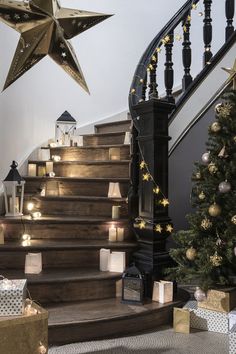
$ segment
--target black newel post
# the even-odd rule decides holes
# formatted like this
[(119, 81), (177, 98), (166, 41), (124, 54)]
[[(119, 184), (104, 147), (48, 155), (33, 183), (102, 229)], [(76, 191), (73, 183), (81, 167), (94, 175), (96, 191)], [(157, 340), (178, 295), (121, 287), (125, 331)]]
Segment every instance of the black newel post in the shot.
[(211, 51), (212, 33), (212, 27), (211, 8), (212, 0), (204, 0), (204, 12), (205, 16), (203, 22), (204, 22), (203, 31), (203, 37), (205, 50), (203, 58), (203, 66), (204, 66), (209, 63), (209, 62), (213, 55)]
[(182, 57), (184, 69), (184, 75), (182, 81), (182, 86), (184, 92), (192, 82), (192, 77), (190, 73), (191, 64), (192, 58), (191, 47), (190, 36), (190, 32), (191, 22), (188, 18), (191, 14), (190, 10), (183, 21), (183, 46)]
[[(155, 231), (155, 226), (147, 223), (145, 229), (140, 229), (137, 221), (134, 226), (136, 234), (138, 238), (139, 249), (134, 255), (135, 264), (142, 272), (148, 274), (153, 279), (162, 277), (162, 273), (164, 268), (169, 265), (170, 259), (166, 247), (166, 240), (171, 232), (166, 231), (166, 227), (171, 221), (168, 215), (168, 207), (164, 207), (159, 203), (163, 197), (161, 194), (155, 195), (153, 192), (153, 183), (150, 181), (147, 182), (142, 180), (142, 173), (140, 170), (139, 177), (139, 216), (144, 219), (150, 221), (154, 224), (161, 224), (163, 231), (160, 233)], [(134, 109), (139, 117), (139, 133), (137, 139), (138, 141), (151, 174), (165, 196), (168, 197), (168, 143), (170, 139), (168, 135), (168, 116), (175, 106), (165, 100), (152, 99), (134, 106)], [(149, 297), (151, 294), (151, 285), (149, 288)]]
[(226, 0), (225, 5), (225, 10), (227, 22), (227, 24), (225, 32), (225, 40), (227, 41), (230, 36), (231, 36), (234, 31), (233, 21), (234, 17), (235, 5), (235, 1), (233, 0)]

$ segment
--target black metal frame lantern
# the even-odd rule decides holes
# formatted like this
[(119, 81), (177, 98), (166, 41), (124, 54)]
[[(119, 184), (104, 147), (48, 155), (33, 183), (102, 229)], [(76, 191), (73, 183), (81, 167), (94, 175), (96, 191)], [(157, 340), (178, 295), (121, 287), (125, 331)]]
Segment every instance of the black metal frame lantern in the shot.
[(55, 138), (56, 142), (60, 145), (66, 145), (66, 146), (70, 145), (70, 139), (73, 137), (76, 130), (77, 121), (74, 119), (68, 111), (66, 111), (57, 119), (56, 123), (56, 127)]
[(122, 276), (122, 303), (133, 304), (143, 304), (144, 296), (144, 279), (142, 274), (137, 267), (133, 265), (133, 266), (130, 267), (126, 269)]

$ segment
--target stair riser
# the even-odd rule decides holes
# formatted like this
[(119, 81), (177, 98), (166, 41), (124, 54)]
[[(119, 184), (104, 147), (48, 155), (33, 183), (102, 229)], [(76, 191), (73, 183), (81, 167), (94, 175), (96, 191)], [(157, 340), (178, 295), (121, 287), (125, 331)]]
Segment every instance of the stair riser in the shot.
[[(87, 216), (106, 217), (111, 218), (112, 214), (112, 205), (119, 205), (121, 204), (116, 202), (90, 201), (82, 201), (74, 200), (68, 201), (58, 200), (40, 199), (36, 200), (33, 198), (32, 200), (35, 206), (33, 211), (40, 211), (44, 215), (57, 215), (80, 216)], [(123, 204), (120, 209), (121, 213), (121, 217), (128, 217), (128, 211), (127, 204), (121, 203)], [(27, 201), (26, 199), (24, 213), (27, 214)]]
[[(30, 224), (25, 224), (25, 232), (30, 234), (33, 239), (59, 239), (64, 239), (87, 240), (85, 239), (94, 240), (107, 240), (108, 238), (110, 224), (69, 224), (57, 224), (48, 222), (47, 224), (34, 223)], [(17, 224), (5, 224), (5, 240), (11, 241), (15, 240), (19, 240), (24, 231), (24, 226), (21, 223)], [(130, 232), (128, 223), (122, 222), (114, 222), (119, 227), (123, 227), (124, 229), (125, 240), (129, 240), (133, 238)]]
[[(45, 250), (41, 251), (40, 249), (33, 250), (28, 250), (25, 248), (21, 251), (14, 251), (16, 252), (8, 251), (0, 252), (0, 266), (1, 272), (4, 272), (4, 269), (24, 269), (25, 262), (25, 258), (26, 254), (31, 253), (35, 253), (42, 252), (42, 257), (43, 269), (54, 268), (58, 269), (59, 268), (93, 268), (99, 269), (99, 249), (75, 250)], [(127, 263), (129, 259), (129, 254), (132, 250), (119, 249), (119, 251), (127, 251)]]
[(110, 133), (126, 131), (130, 131), (131, 121), (132, 120), (128, 120), (124, 122), (119, 123), (121, 122), (114, 123), (113, 125), (107, 124), (106, 126), (105, 124), (100, 126), (98, 124), (95, 128), (95, 132), (98, 133)]
[[(101, 181), (97, 182), (91, 181), (72, 181), (69, 180), (65, 181), (58, 181), (59, 195), (64, 197), (64, 195), (68, 196), (72, 195), (83, 196), (98, 196), (105, 197), (108, 195), (109, 183), (108, 181)], [(44, 178), (38, 179), (32, 179), (26, 180), (25, 189), (25, 193), (32, 194), (30, 195), (38, 194), (40, 189), (46, 186), (46, 182)], [(129, 186), (129, 182), (120, 182), (120, 190), (123, 197), (127, 197)]]
[[(85, 161), (92, 160), (96, 161), (103, 160), (108, 160), (110, 159), (109, 154), (109, 148), (100, 148), (94, 149), (96, 148), (88, 149), (84, 149), (69, 147), (71, 148), (55, 148), (51, 149), (51, 157), (54, 155), (60, 156), (62, 161)], [(130, 148), (129, 146), (125, 146), (121, 148), (119, 148), (120, 152), (120, 160), (128, 160), (130, 157)]]
[(67, 283), (61, 283), (29, 284), (28, 287), (32, 298), (42, 304), (62, 302), (93, 300), (104, 299), (114, 297), (116, 296), (116, 283), (117, 279), (105, 279), (100, 281), (96, 280), (75, 281)]
[(120, 134), (108, 136), (102, 136), (104, 135), (98, 136), (100, 135), (94, 136), (84, 136), (83, 141), (84, 146), (88, 146), (107, 145), (111, 145), (120, 144), (124, 144), (125, 133), (120, 133)]

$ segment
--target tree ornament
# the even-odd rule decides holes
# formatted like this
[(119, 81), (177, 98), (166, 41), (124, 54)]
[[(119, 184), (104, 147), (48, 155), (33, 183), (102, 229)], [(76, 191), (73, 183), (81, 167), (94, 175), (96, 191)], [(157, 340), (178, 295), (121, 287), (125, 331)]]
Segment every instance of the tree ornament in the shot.
[(200, 196), (198, 196), (200, 200), (204, 200), (206, 196), (205, 195), (203, 191), (198, 195)]
[(203, 302), (202, 301), (206, 300), (206, 296), (205, 292), (201, 289), (199, 288), (201, 287), (196, 287), (196, 292), (195, 290), (194, 295), (195, 299), (199, 302)]
[(208, 169), (211, 174), (215, 174), (218, 170), (218, 169), (215, 163), (211, 162), (208, 166)]
[(231, 222), (236, 225), (236, 215), (235, 215), (231, 218)]
[(213, 266), (216, 267), (220, 266), (222, 262), (223, 257), (222, 259), (222, 257), (218, 255), (217, 251), (216, 251), (213, 256), (210, 256), (210, 260)]
[(229, 182), (225, 181), (223, 182), (221, 182), (218, 187), (220, 193), (228, 193), (231, 189), (231, 184)]
[(213, 217), (216, 217), (220, 215), (222, 210), (220, 206), (217, 204), (215, 203), (211, 205), (208, 210), (209, 214)]
[(234, 254), (236, 257), (236, 245), (234, 248)]
[(204, 164), (208, 164), (209, 163), (210, 153), (211, 152), (207, 152), (203, 154), (202, 157), (202, 161)]
[(214, 109), (217, 114), (221, 113), (220, 112), (221, 106), (222, 108), (223, 103), (218, 103), (215, 107)]
[(216, 245), (220, 247), (222, 244), (222, 240), (220, 238), (219, 236), (216, 242)]
[(227, 158), (228, 157), (228, 153), (227, 155), (225, 144), (222, 149), (220, 151), (218, 155), (218, 157), (223, 158)]
[(201, 173), (200, 172), (196, 172), (195, 176), (197, 179), (201, 179)]
[(212, 124), (210, 128), (212, 132), (216, 133), (220, 131), (221, 129), (221, 124), (220, 126), (219, 122), (216, 122), (212, 123)]
[(187, 249), (186, 254), (186, 258), (191, 261), (192, 261), (196, 258), (197, 254), (196, 248), (195, 250), (192, 246), (191, 248)]
[(29, 0), (29, 2), (17, 1), (0, 1), (0, 20), (21, 33), (18, 45), (3, 89), (5, 89), (18, 79), (42, 59), (48, 55), (78, 83), (84, 90), (89, 91), (79, 64), (72, 46), (69, 40), (111, 16), (102, 14), (80, 10), (69, 9), (60, 7), (57, 0)]
[(201, 227), (205, 230), (207, 230), (211, 228), (212, 227), (212, 223), (208, 218), (204, 218), (201, 223)]

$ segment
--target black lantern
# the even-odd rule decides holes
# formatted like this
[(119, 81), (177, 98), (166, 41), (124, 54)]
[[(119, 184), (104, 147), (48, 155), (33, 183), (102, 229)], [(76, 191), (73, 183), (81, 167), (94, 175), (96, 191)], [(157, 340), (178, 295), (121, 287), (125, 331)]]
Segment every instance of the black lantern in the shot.
[(66, 111), (57, 119), (56, 124), (56, 134), (55, 138), (57, 143), (60, 145), (70, 146), (70, 141), (72, 137), (73, 137), (76, 130), (77, 121), (74, 119), (68, 111)]
[(144, 280), (143, 276), (136, 266), (130, 266), (132, 267), (126, 269), (122, 276), (122, 303), (135, 304), (143, 304), (144, 292)]

